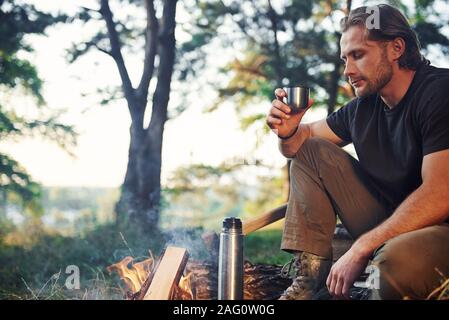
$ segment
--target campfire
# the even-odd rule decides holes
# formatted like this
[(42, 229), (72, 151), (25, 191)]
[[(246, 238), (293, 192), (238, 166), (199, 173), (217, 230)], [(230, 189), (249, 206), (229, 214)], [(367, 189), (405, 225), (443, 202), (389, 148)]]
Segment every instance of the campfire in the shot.
[[(149, 258), (136, 263), (132, 257), (126, 257), (119, 262), (107, 267), (108, 272), (117, 272), (124, 283), (127, 291), (125, 298), (132, 300), (215, 300), (218, 296), (218, 260), (219, 244), (218, 235), (214, 232), (207, 232), (201, 236), (209, 254), (209, 259), (204, 261), (189, 260), (189, 255), (186, 249), (172, 246), (167, 247), (157, 260), (151, 253)], [(281, 276), (282, 265), (275, 265), (253, 264), (246, 260), (243, 264), (243, 300), (266, 300), (277, 299), (291, 283), (291, 279)], [(283, 205), (260, 216), (246, 221), (242, 225), (242, 232), (244, 236), (280, 219), (285, 215), (286, 205)]]
[(156, 263), (150, 250), (150, 257), (140, 262), (134, 262), (134, 258), (128, 256), (124, 258), (119, 262), (112, 265), (107, 268), (108, 272), (117, 272), (119, 276), (124, 283), (127, 291), (126, 298), (130, 300), (152, 300), (169, 299), (192, 300), (194, 296), (192, 290), (191, 279), (192, 271), (185, 275), (182, 274), (187, 262), (188, 254), (186, 249), (174, 247), (168, 247), (164, 252), (160, 260)]
[[(218, 268), (216, 262), (210, 261), (187, 260), (182, 258), (183, 251), (188, 258), (187, 252), (184, 248), (168, 247), (157, 260), (150, 254), (150, 258), (136, 263), (132, 257), (126, 257), (119, 262), (107, 267), (108, 272), (116, 272), (125, 285), (126, 291), (125, 298), (129, 300), (216, 300), (218, 285)], [(244, 300), (264, 300), (277, 299), (280, 295), (290, 284), (292, 280), (281, 277), (281, 266), (275, 265), (252, 264), (246, 260), (244, 264)]]
[[(189, 254), (185, 248), (169, 246), (163, 251), (159, 258), (155, 259), (150, 251), (149, 259), (136, 263), (132, 257), (126, 257), (119, 262), (107, 267), (108, 272), (117, 272), (124, 283), (127, 291), (125, 298), (132, 300), (216, 300), (218, 296), (218, 261), (219, 243), (218, 236), (214, 231), (203, 233), (202, 238), (209, 255), (209, 259), (203, 261), (189, 260)], [(278, 265), (253, 264), (246, 260), (243, 264), (243, 300), (266, 300), (277, 299), (291, 283), (291, 279), (282, 275), (282, 266)], [(242, 223), (242, 232), (244, 236), (280, 219), (285, 216), (286, 204), (255, 218), (249, 220)], [(336, 230), (333, 243), (333, 255), (335, 260), (342, 256), (352, 244), (352, 240), (343, 232)]]

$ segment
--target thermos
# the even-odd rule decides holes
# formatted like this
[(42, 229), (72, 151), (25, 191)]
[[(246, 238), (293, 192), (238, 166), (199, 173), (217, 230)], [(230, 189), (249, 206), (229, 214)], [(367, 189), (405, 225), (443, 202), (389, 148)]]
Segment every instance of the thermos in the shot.
[(219, 277), (218, 282), (218, 300), (243, 300), (243, 242), (242, 223), (240, 219), (232, 217), (224, 218), (222, 229), (220, 236), (219, 261), (218, 272)]

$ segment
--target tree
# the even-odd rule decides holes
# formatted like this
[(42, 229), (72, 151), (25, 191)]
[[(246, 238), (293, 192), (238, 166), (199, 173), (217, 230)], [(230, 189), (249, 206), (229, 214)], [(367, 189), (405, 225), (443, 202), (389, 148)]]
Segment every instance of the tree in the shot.
[[(175, 61), (175, 22), (177, 0), (167, 0), (162, 2), (150, 0), (122, 0), (114, 3), (118, 5), (126, 5), (138, 12), (145, 12), (145, 25), (143, 29), (138, 25), (140, 21), (133, 16), (126, 17), (121, 20), (115, 18), (109, 0), (99, 0), (99, 9), (81, 8), (78, 18), (86, 23), (93, 21), (103, 21), (104, 25), (92, 38), (81, 44), (76, 44), (71, 53), (71, 62), (92, 49), (97, 49), (106, 54), (114, 60), (121, 79), (121, 92), (126, 102), (131, 119), (130, 136), (130, 142), (126, 175), (122, 186), (120, 199), (116, 206), (119, 222), (128, 222), (135, 223), (147, 229), (155, 228), (159, 220), (159, 214), (161, 194), (160, 182), (162, 141), (165, 124), (168, 118), (167, 111), (172, 77)], [(133, 85), (125, 63), (124, 53), (125, 47), (129, 48), (139, 40), (143, 40), (144, 52), (140, 80), (137, 85)], [(147, 124), (144, 120), (145, 112), (151, 107), (151, 118)], [(154, 78), (156, 82), (155, 90), (150, 93), (149, 86)]]
[[(18, 5), (15, 0), (0, 0), (0, 92), (3, 93), (0, 102), (0, 140), (11, 139), (19, 139), (25, 136), (41, 135), (55, 142), (68, 151), (75, 143), (76, 134), (71, 126), (59, 123), (57, 115), (52, 114), (43, 119), (30, 119), (15, 112), (5, 94), (22, 89), (27, 94), (34, 97), (37, 107), (42, 109), (46, 106), (42, 92), (42, 81), (39, 77), (36, 67), (26, 59), (20, 57), (20, 53), (24, 51), (31, 52), (32, 48), (26, 43), (25, 37), (30, 34), (43, 34), (47, 28), (66, 19), (63, 15), (56, 16), (38, 11), (34, 6), (25, 4)], [(26, 211), (37, 214), (43, 212), (40, 203), (41, 187), (32, 178), (20, 164), (9, 155), (0, 153), (0, 204), (5, 206), (7, 202), (20, 203)]]

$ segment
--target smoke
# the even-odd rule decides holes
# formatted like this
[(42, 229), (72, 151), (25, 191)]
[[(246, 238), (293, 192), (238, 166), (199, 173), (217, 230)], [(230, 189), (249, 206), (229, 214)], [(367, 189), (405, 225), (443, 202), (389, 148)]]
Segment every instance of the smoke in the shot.
[(190, 259), (201, 260), (209, 260), (213, 259), (213, 254), (212, 249), (209, 245), (209, 234), (213, 238), (214, 231), (209, 231), (205, 232), (202, 227), (190, 229), (178, 228), (169, 230), (169, 241), (167, 242), (167, 246), (172, 246), (181, 247), (187, 249)]

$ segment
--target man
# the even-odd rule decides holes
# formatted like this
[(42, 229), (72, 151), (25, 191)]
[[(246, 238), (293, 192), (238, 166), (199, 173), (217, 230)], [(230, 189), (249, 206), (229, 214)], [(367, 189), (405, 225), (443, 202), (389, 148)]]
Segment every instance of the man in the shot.
[[(266, 120), (271, 129), (278, 135), (280, 152), (291, 159), (291, 188), (281, 249), (294, 253), (295, 264), (299, 269), (293, 282), (280, 299), (314, 299), (326, 288), (334, 298), (349, 298), (349, 290), (371, 261), (380, 279), (374, 279), (373, 297), (384, 299), (426, 298), (449, 274), (449, 70), (431, 66), (421, 55), (418, 39), (403, 16), (396, 8), (381, 4), (378, 8), (380, 25), (376, 30), (369, 23), (373, 13), (365, 7), (357, 8), (342, 20), (341, 57), (345, 64), (344, 74), (355, 90), (356, 98), (323, 120), (306, 124), (300, 123), (305, 112), (292, 115), (288, 106), (280, 101), (286, 95), (282, 89), (275, 89), (276, 96)], [(355, 240), (350, 249), (332, 266), (332, 241), (337, 215)], [(359, 161), (353, 158), (339, 147), (353, 142)]]

